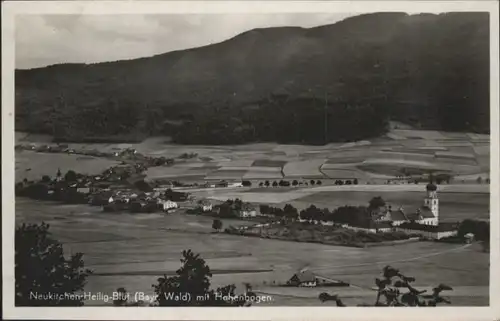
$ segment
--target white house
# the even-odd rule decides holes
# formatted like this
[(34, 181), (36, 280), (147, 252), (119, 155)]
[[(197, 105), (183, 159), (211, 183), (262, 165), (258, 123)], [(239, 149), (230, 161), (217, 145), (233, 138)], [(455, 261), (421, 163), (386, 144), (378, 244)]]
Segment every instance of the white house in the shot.
[(158, 199), (158, 204), (162, 205), (163, 210), (166, 211), (173, 209), (177, 209), (178, 208), (178, 204), (175, 202), (168, 200), (164, 200)]
[(212, 211), (213, 207), (211, 203), (212, 202), (206, 201), (202, 201), (200, 205), (201, 205), (201, 208), (203, 212), (208, 212)]
[(242, 208), (239, 212), (239, 216), (244, 218), (249, 217), (256, 217), (258, 214), (256, 208), (250, 205), (246, 204), (244, 204)]
[(78, 187), (77, 190), (77, 192), (87, 194), (91, 193), (90, 192), (90, 188), (88, 187)]
[(243, 184), (240, 182), (235, 182), (237, 183), (232, 183), (227, 186), (230, 187), (235, 187), (233, 188), (239, 187), (243, 187)]

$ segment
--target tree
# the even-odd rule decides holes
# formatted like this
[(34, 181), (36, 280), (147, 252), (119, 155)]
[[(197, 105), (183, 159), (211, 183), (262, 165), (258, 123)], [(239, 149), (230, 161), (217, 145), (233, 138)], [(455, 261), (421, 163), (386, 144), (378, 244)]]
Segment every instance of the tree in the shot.
[(314, 180), (310, 180), (310, 185), (315, 185), (316, 182)]
[(272, 185), (273, 187), (277, 187), (278, 185), (278, 184), (275, 180)]
[[(15, 306), (83, 306), (83, 296), (71, 296), (71, 294), (77, 294), (83, 291), (87, 278), (92, 272), (84, 268), (83, 253), (76, 253), (68, 259), (64, 256), (62, 244), (50, 237), (48, 224), (42, 223), (41, 225), (33, 224), (28, 225), (24, 224), (16, 229), (15, 234)], [(33, 298), (33, 293), (37, 294), (41, 297)]]
[(482, 177), (478, 177), (476, 180), (477, 183), (480, 184), (482, 183)]
[(358, 184), (358, 180), (356, 177), (353, 181), (353, 184), (356, 185)]
[(299, 216), (298, 210), (296, 208), (289, 204), (286, 204), (283, 209), (284, 216), (293, 220), (296, 220)]
[(237, 197), (234, 201), (234, 208), (236, 211), (240, 211), (242, 209), (243, 205), (243, 201), (238, 198)]
[(223, 225), (222, 221), (218, 219), (214, 219), (212, 224), (212, 228), (218, 232), (222, 229)]
[(262, 183), (261, 181), (259, 184), (259, 187), (263, 187), (264, 185), (263, 181)]
[(261, 204), (259, 207), (260, 213), (265, 214), (270, 214), (271, 210), (270, 206), (266, 204)]
[(72, 170), (68, 170), (64, 177), (64, 180), (68, 182), (75, 182), (77, 180), (77, 176), (76, 172)]
[(321, 185), (322, 183), (322, 181), (321, 180), (317, 180), (316, 183), (316, 185)]
[(297, 186), (299, 184), (297, 180), (293, 180), (292, 182), (292, 186)]
[(194, 254), (191, 250), (183, 251), (182, 266), (176, 271), (176, 275), (171, 277), (164, 276), (158, 279), (158, 283), (153, 285), (157, 300), (159, 306), (241, 306), (245, 304), (245, 300), (241, 299), (231, 300), (227, 297), (236, 298), (234, 285), (228, 285), (221, 288), (217, 288), (216, 290), (210, 289), (210, 279), (212, 276), (211, 270), (204, 260), (198, 254)]
[(268, 187), (270, 186), (270, 183), (267, 179), (264, 184), (267, 188)]
[(380, 196), (376, 196), (378, 197), (373, 197), (369, 202), (369, 209), (371, 210), (375, 210), (380, 208), (381, 207), (385, 206), (386, 203), (385, 202)]
[[(154, 190), (148, 183), (143, 180), (138, 180), (140, 181), (135, 182), (134, 185), (137, 189), (143, 192), (151, 192)], [(170, 192), (172, 193), (171, 189)]]
[(43, 175), (42, 178), (42, 182), (47, 183), (49, 183), (51, 180), (50, 176), (46, 175)]
[(57, 178), (60, 178), (62, 175), (60, 168), (59, 167), (56, 175)]
[(242, 181), (242, 185), (246, 187), (251, 187), (252, 185), (251, 181), (245, 180), (246, 181)]

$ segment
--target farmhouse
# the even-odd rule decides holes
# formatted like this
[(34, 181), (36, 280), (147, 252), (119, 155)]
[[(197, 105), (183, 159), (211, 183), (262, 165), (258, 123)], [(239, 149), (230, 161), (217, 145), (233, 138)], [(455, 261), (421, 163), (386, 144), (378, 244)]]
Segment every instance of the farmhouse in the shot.
[(302, 287), (313, 287), (317, 286), (317, 278), (311, 271), (307, 270), (306, 271), (302, 271), (295, 274), (287, 281), (287, 285)]

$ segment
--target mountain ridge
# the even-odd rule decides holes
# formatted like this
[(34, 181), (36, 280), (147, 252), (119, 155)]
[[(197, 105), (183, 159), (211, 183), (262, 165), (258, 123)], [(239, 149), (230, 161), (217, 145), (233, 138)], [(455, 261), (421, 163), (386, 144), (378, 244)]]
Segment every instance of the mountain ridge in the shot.
[[(310, 28), (292, 27), (260, 28), (250, 30), (219, 43), (136, 59), (90, 64), (65, 64), (26, 70), (16, 70), (16, 125), (20, 130), (52, 134), (77, 141), (83, 137), (129, 135), (137, 138), (155, 134), (169, 134), (179, 143), (197, 143), (269, 141), (320, 143), (331, 141), (347, 141), (383, 134), (387, 129), (387, 121), (392, 119), (409, 123), (421, 128), (458, 131), (489, 132), (489, 17), (487, 13), (454, 13), (437, 15), (396, 13), (376, 13), (347, 18), (334, 24)], [(163, 125), (164, 120), (181, 121), (182, 125)], [(327, 116), (326, 129), (316, 126)], [(279, 132), (278, 126), (283, 126), (289, 137)], [(359, 122), (363, 123), (366, 128), (359, 128)], [(330, 103), (324, 108), (326, 98)], [(348, 126), (339, 121), (340, 116)]]

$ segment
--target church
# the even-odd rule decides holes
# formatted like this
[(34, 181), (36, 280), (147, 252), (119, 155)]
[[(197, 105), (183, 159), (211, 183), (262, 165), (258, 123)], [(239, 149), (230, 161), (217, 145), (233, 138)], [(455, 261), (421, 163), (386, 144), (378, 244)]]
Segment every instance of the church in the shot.
[(392, 210), (392, 206), (388, 205), (381, 211), (375, 213), (373, 218), (375, 222), (390, 222), (394, 226), (398, 226), (404, 223), (416, 223), (424, 225), (435, 226), (439, 226), (439, 201), (437, 193), (437, 186), (431, 182), (426, 185), (426, 194), (424, 200), (423, 205), (413, 210), (407, 212), (401, 207), (397, 210)]

